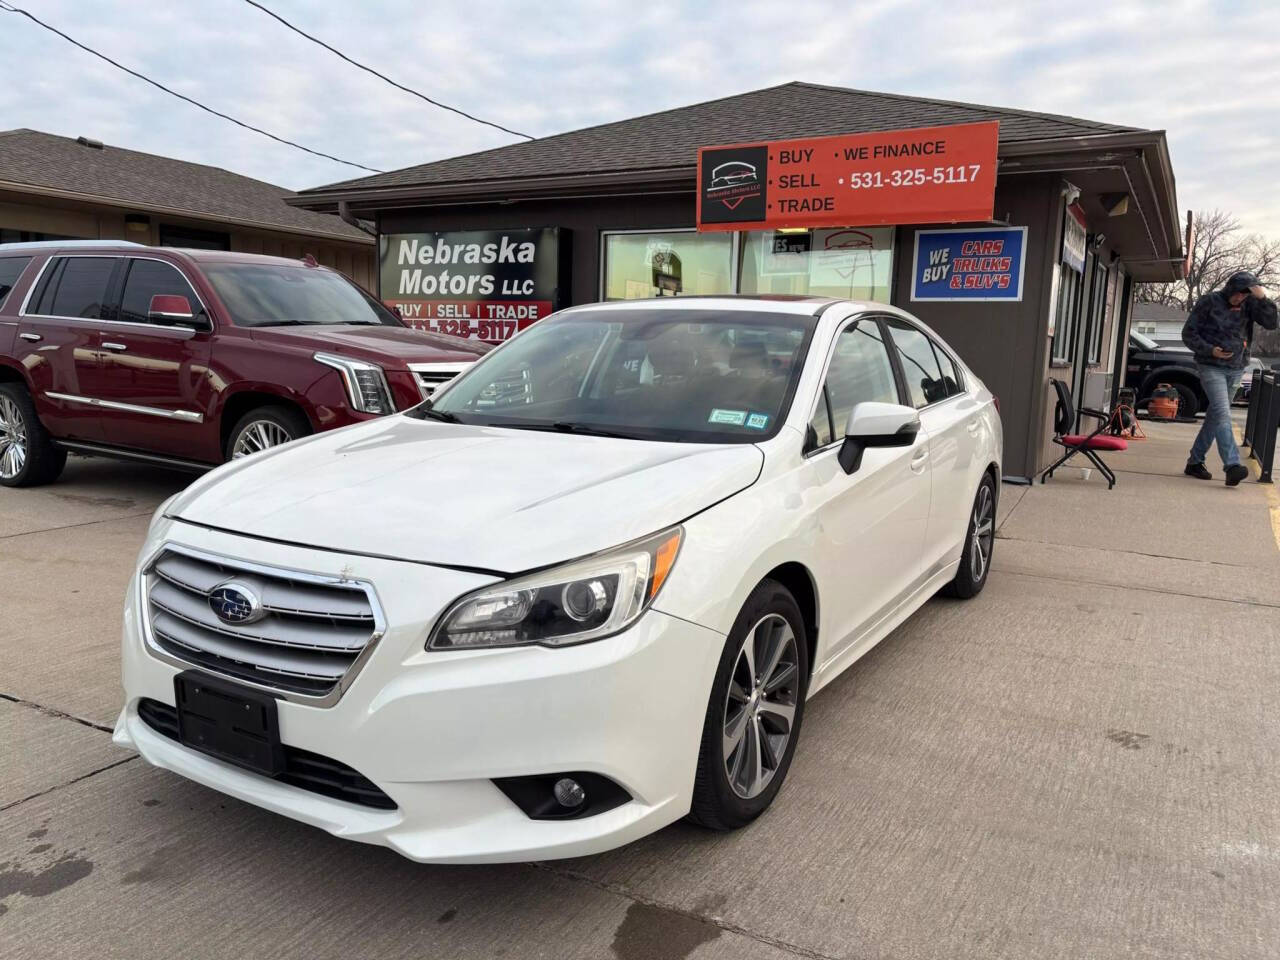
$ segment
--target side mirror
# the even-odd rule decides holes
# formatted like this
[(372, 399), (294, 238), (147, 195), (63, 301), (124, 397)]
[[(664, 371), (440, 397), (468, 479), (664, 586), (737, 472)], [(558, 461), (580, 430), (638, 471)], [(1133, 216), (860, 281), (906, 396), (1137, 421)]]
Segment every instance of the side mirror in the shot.
[(150, 322), (162, 325), (177, 326), (177, 325), (196, 326), (194, 312), (187, 298), (181, 295), (154, 295), (151, 300), (148, 315)]
[(921, 426), (917, 411), (913, 408), (901, 405), (875, 402), (864, 402), (855, 405), (849, 416), (844, 439), (838, 453), (838, 462), (848, 475), (859, 470), (864, 450), (869, 447), (899, 447), (910, 446), (914, 443)]

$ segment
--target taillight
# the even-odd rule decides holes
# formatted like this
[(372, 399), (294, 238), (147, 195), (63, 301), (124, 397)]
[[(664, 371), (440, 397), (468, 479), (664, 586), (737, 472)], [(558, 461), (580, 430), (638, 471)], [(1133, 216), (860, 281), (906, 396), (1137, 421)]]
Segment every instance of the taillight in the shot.
[(998, 396), (993, 395), (992, 397), (994, 406), (998, 413), (1000, 413), (1000, 402)]

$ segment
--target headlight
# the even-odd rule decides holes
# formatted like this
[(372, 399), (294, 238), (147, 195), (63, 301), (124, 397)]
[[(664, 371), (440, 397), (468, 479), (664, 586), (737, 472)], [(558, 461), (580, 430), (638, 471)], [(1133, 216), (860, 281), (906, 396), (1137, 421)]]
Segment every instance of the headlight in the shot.
[(396, 411), (382, 367), (375, 364), (325, 353), (315, 353), (314, 360), (336, 369), (341, 373), (352, 408), (358, 411), (375, 414), (389, 414)]
[(450, 608), (431, 635), (427, 647), (434, 650), (527, 645), (562, 646), (599, 639), (627, 628), (650, 606), (670, 574), (681, 544), (682, 528), (674, 527), (645, 539), (556, 568), (489, 587), (461, 599)]

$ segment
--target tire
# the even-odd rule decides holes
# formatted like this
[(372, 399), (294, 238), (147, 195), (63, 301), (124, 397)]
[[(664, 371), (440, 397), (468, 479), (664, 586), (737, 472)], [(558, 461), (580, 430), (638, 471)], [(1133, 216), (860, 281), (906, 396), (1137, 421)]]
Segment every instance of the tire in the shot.
[(1196, 390), (1191, 386), (1177, 381), (1170, 384), (1179, 392), (1180, 402), (1177, 415), (1179, 419), (1184, 418), (1194, 419), (1200, 409), (1200, 404)]
[(313, 432), (310, 424), (300, 411), (284, 406), (273, 405), (255, 408), (244, 415), (230, 432), (224, 453), (224, 460), (229, 461), (253, 454), (309, 435)]
[(996, 509), (998, 501), (994, 477), (989, 473), (985, 473), (979, 486), (970, 515), (960, 566), (954, 579), (941, 590), (942, 594), (961, 599), (969, 599), (981, 592), (989, 575), (994, 547)]
[(24, 385), (16, 383), (0, 383), (0, 485), (12, 487), (25, 487), (41, 485), (53, 482), (62, 474), (68, 453), (56, 445), (39, 419), (31, 397)]
[[(747, 825), (770, 806), (785, 780), (800, 734), (809, 675), (808, 649), (803, 618), (791, 593), (777, 581), (765, 580), (750, 595), (730, 632), (715, 675), (706, 713), (689, 819), (710, 829), (726, 831)], [(751, 664), (759, 659), (758, 671), (764, 672), (763, 660), (780, 643), (781, 652), (766, 685), (758, 677), (753, 684)], [(733, 720), (740, 733), (726, 760), (726, 729)], [(745, 657), (747, 642), (751, 642), (751, 663)], [(779, 740), (785, 726), (786, 740)]]

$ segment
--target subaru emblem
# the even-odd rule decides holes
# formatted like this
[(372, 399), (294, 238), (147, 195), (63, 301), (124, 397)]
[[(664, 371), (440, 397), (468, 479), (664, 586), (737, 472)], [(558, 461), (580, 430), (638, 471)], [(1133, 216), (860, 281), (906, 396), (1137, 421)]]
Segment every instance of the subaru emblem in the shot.
[(251, 587), (239, 582), (231, 581), (219, 585), (212, 590), (209, 596), (209, 604), (213, 612), (222, 622), (232, 625), (245, 625), (254, 623), (262, 619), (266, 614), (259, 596)]

